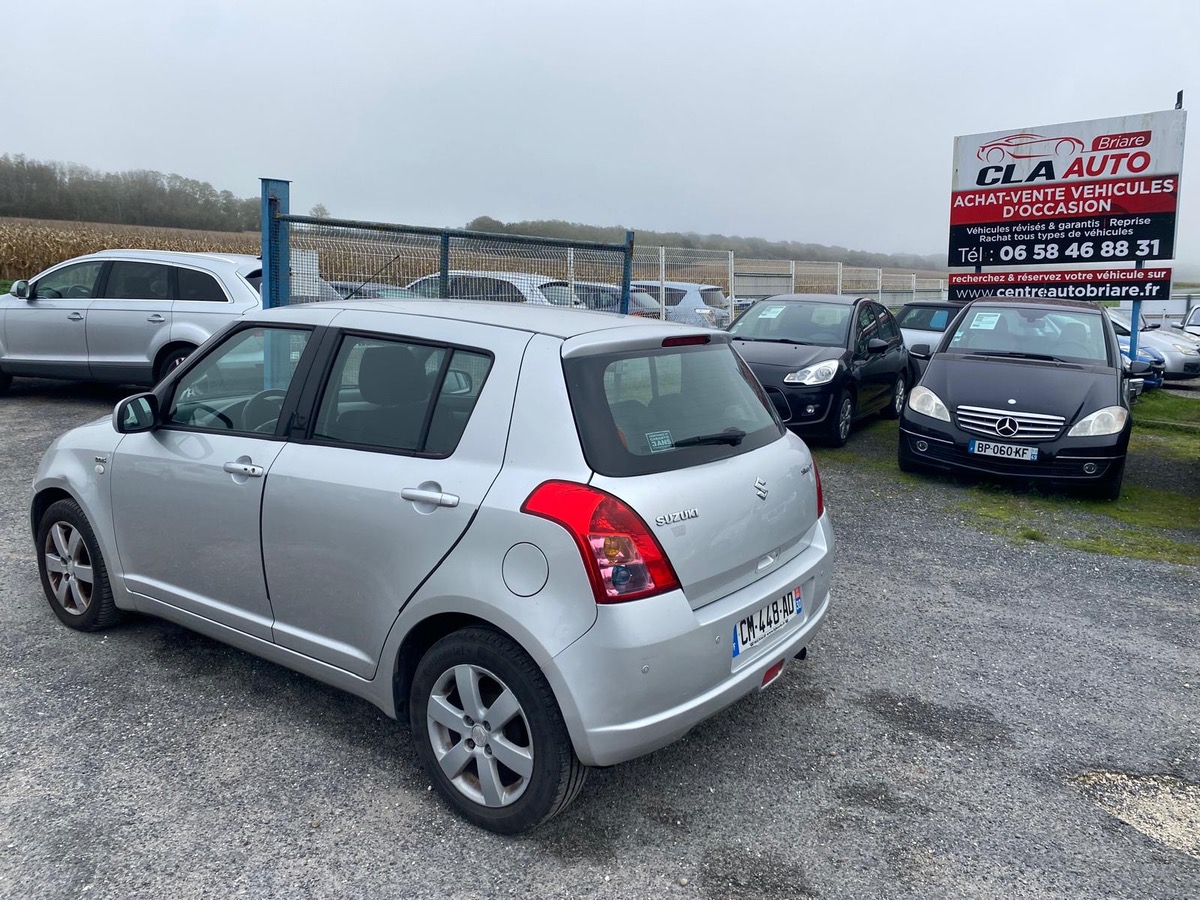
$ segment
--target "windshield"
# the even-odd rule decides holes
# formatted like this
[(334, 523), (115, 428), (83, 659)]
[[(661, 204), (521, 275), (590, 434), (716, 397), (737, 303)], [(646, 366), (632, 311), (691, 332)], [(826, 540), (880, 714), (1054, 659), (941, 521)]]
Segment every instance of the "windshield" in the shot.
[(809, 301), (783, 301), (763, 300), (749, 308), (728, 330), (739, 339), (748, 340), (783, 341), (826, 346), (846, 347), (853, 307), (849, 304), (840, 304)]
[(970, 354), (1011, 356), (1104, 364), (1109, 365), (1109, 355), (1104, 334), (1104, 322), (1100, 313), (1072, 309), (1068, 313), (1037, 308), (1021, 309), (1006, 307), (972, 306), (958, 323), (953, 333), (943, 340), (942, 349)]

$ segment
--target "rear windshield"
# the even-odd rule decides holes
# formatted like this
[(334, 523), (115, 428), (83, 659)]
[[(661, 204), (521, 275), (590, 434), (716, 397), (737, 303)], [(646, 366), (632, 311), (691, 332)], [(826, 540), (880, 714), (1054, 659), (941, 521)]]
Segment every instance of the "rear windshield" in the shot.
[(704, 303), (708, 306), (723, 309), (727, 307), (727, 301), (721, 290), (716, 288), (704, 289), (700, 291)]
[(615, 477), (643, 475), (691, 467), (745, 453), (775, 441), (783, 434), (783, 427), (757, 380), (729, 345), (721, 343), (633, 351), (564, 360), (564, 369), (576, 423), (587, 462), (598, 474)]
[(898, 321), (901, 328), (929, 331), (944, 331), (950, 320), (950, 310), (946, 308), (916, 307), (906, 307), (901, 311)]

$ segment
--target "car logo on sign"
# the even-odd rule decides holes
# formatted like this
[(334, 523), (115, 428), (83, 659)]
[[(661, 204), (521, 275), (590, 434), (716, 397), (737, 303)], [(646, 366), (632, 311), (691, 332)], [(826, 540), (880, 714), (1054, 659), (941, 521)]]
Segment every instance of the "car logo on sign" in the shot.
[(766, 486), (766, 482), (759, 477), (755, 482), (754, 486), (757, 494), (760, 500), (765, 500), (768, 494), (768, 490)]
[(1018, 422), (1013, 417), (1005, 417), (996, 422), (995, 429), (999, 435), (1009, 437), (1015, 436), (1019, 430)]

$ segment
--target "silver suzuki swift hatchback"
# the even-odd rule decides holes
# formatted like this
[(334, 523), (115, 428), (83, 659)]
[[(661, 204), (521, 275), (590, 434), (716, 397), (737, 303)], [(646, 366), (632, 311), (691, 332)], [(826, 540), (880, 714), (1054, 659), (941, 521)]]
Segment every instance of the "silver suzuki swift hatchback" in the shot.
[(829, 609), (834, 539), (815, 466), (806, 445), (782, 426), (768, 399), (723, 332), (627, 317), (557, 308), (456, 302), (378, 301), (318, 304), (247, 314), (208, 341), (153, 390), (121, 400), (111, 418), (63, 434), (45, 454), (34, 483), (31, 514), (42, 583), (51, 608), (67, 626), (88, 632), (114, 624), (126, 610), (162, 617), (364, 697), (393, 717), (407, 716), (424, 766), (445, 799), (469, 820), (494, 832), (515, 833), (546, 821), (578, 795), (588, 767), (614, 765), (664, 746), (748, 693), (764, 688), (806, 647)]

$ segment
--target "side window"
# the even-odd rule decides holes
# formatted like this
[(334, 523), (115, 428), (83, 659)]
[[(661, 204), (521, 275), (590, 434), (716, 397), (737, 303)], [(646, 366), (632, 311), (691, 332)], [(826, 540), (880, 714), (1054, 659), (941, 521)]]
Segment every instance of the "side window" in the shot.
[(483, 299), (498, 302), (523, 303), (526, 299), (519, 289), (509, 282), (493, 278), (479, 279), (485, 283), (485, 295)]
[(879, 334), (880, 338), (889, 342), (893, 342), (899, 338), (899, 333), (894, 318), (888, 310), (882, 307), (876, 307), (876, 314), (879, 325)]
[[(410, 285), (408, 288), (418, 295), (425, 298), (440, 299), (440, 275), (432, 275), (424, 278)], [(455, 279), (449, 280), (452, 288), (455, 280)], [(449, 296), (455, 296), (452, 290)]]
[(95, 287), (104, 262), (97, 260), (64, 267), (49, 274), (36, 282), (31, 293), (31, 299), (85, 299), (95, 296)]
[(450, 455), (456, 448), (473, 411), (492, 364), (492, 357), (481, 352), (459, 349), (454, 349), (446, 373), (439, 389), (424, 451), (439, 456)]
[(450, 297), (459, 299), (476, 300), (484, 300), (489, 299), (486, 293), (487, 289), (486, 280), (473, 276), (457, 276), (451, 279), (450, 288)]
[(863, 304), (858, 310), (856, 318), (856, 337), (855, 352), (861, 355), (866, 354), (869, 341), (876, 336), (878, 328), (875, 317), (869, 304)]
[(124, 261), (115, 261), (110, 271), (104, 296), (110, 299), (155, 300), (169, 300), (171, 296), (169, 281), (169, 267), (159, 263)]
[(178, 280), (178, 300), (185, 301), (227, 302), (227, 298), (219, 283), (212, 275), (195, 270), (183, 268), (176, 268)]
[(342, 342), (321, 402), (314, 437), (323, 441), (413, 452), (420, 448), (431, 400), (432, 380), (428, 372), (440, 373), (447, 349), (398, 341), (347, 335)]
[(275, 431), (285, 395), (310, 336), (309, 330), (255, 327), (241, 330), (229, 335), (183, 376), (177, 384), (165, 419), (167, 423), (218, 431), (269, 434)]

